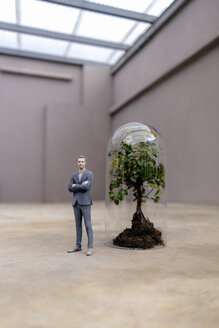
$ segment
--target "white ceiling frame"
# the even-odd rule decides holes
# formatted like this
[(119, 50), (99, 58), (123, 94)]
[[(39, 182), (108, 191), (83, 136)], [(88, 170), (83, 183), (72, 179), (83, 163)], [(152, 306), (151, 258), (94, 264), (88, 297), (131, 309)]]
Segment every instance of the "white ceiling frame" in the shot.
[(76, 8), (100, 13), (115, 16), (122, 18), (134, 20), (138, 21), (152, 24), (157, 20), (156, 16), (149, 15), (142, 13), (137, 12), (118, 8), (99, 4), (97, 3), (91, 2), (84, 0), (36, 0), (38, 1), (49, 2), (55, 4), (63, 5)]
[(100, 47), (116, 49), (123, 50), (127, 51), (130, 47), (126, 45), (120, 43), (95, 39), (92, 38), (75, 36), (71, 34), (69, 34), (58, 32), (51, 31), (37, 28), (20, 25), (10, 23), (0, 22), (0, 29), (10, 31), (32, 35), (44, 37), (61, 40), (79, 43), (91, 45)]

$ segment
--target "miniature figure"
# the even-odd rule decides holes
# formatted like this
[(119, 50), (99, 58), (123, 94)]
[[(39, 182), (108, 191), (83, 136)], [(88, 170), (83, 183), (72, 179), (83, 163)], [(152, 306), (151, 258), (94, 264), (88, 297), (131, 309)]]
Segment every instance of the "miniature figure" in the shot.
[(82, 216), (84, 219), (88, 240), (88, 247), (86, 255), (89, 256), (93, 254), (93, 234), (91, 220), (91, 209), (92, 201), (90, 195), (90, 191), (93, 178), (93, 173), (85, 169), (86, 163), (86, 157), (82, 155), (78, 157), (78, 163), (79, 171), (72, 174), (68, 187), (69, 192), (72, 192), (74, 196), (73, 199), (72, 204), (74, 212), (76, 227), (76, 246), (71, 250), (67, 251), (67, 253), (71, 253), (83, 250), (81, 247), (82, 233)]

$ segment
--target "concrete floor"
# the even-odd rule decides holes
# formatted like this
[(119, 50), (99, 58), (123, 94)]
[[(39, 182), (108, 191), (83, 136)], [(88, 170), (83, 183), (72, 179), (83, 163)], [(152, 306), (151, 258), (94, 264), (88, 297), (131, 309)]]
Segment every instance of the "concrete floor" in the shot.
[(85, 256), (87, 241), (84, 237), (84, 247), (82, 252), (67, 255), (66, 250), (71, 248), (73, 242), (74, 228), (71, 204), (0, 204), (0, 213), (1, 268), (0, 275), (0, 328), (38, 328), (42, 327), (61, 328), (115, 328), (119, 327), (134, 328), (185, 328), (215, 328), (219, 326), (219, 206), (212, 206), (180, 204), (168, 204), (167, 236), (168, 244), (166, 248), (144, 251), (115, 249), (104, 246), (104, 202), (95, 202), (92, 211), (95, 245), (93, 257)]

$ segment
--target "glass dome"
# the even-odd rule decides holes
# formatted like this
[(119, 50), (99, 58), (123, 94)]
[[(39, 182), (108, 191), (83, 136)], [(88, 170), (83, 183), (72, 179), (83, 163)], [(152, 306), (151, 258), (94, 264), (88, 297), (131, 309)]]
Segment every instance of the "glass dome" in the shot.
[(164, 146), (162, 138), (158, 131), (149, 125), (136, 122), (132, 122), (122, 126), (115, 131), (109, 140), (107, 152), (106, 189), (106, 198), (105, 245), (112, 247), (130, 249), (147, 249), (164, 247), (166, 243), (165, 232), (165, 211), (167, 199), (166, 194), (166, 158)]

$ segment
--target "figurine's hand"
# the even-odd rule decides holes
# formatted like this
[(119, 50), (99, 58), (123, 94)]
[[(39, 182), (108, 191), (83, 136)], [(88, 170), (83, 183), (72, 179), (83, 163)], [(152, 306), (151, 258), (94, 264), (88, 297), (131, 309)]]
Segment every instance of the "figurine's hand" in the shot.
[(85, 181), (81, 184), (84, 185), (88, 184), (88, 181)]
[(75, 184), (72, 184), (72, 188), (75, 187)]

